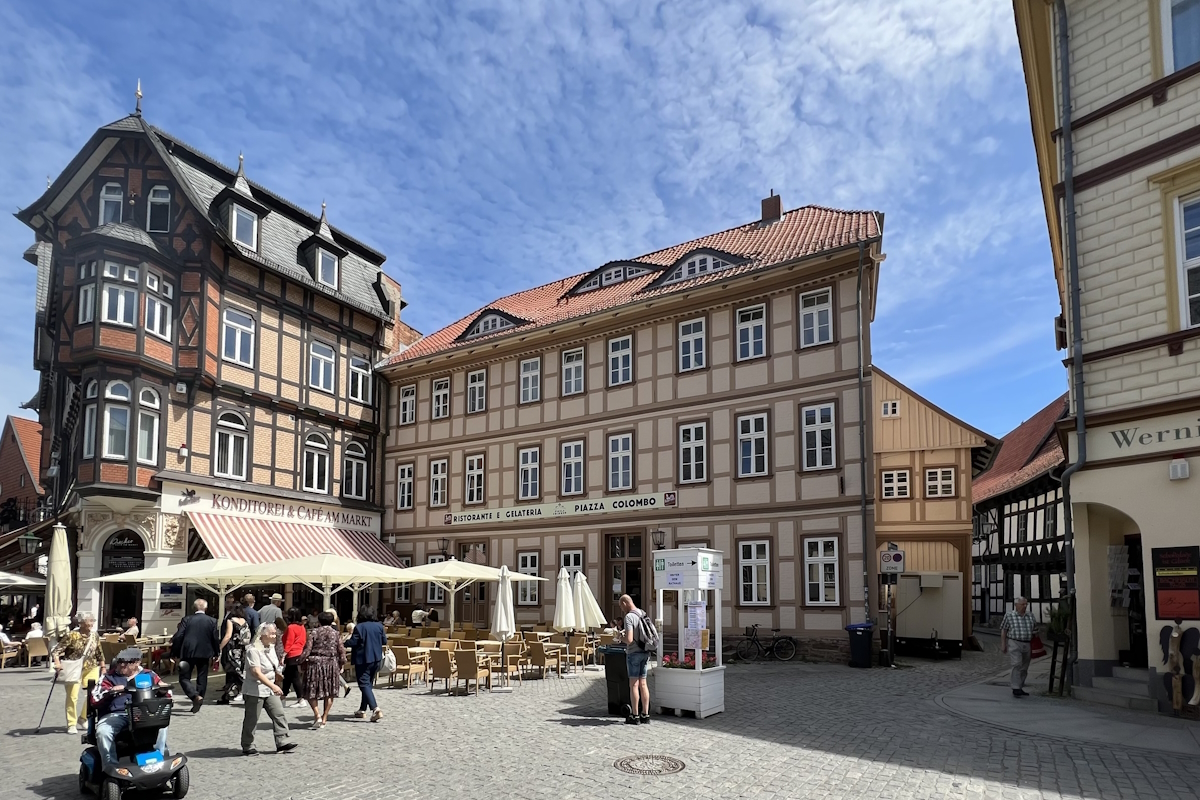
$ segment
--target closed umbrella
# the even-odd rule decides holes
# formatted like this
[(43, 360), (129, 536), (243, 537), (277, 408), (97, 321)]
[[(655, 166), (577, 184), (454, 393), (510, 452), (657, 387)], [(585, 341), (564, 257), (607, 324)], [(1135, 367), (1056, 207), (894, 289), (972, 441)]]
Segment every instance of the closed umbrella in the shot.
[(491, 637), (502, 642), (501, 659), (502, 675), (507, 676), (506, 643), (516, 634), (516, 626), (510, 575), (507, 566), (502, 565), (499, 570), (499, 577), (496, 602), (491, 627)]
[(553, 625), (556, 631), (563, 632), (577, 628), (570, 576), (566, 567), (561, 567), (557, 579), (557, 587)]
[(72, 606), (72, 591), (70, 562), (65, 525), (58, 523), (54, 525), (48, 559), (48, 563), (44, 610), (44, 634), (57, 639), (66, 634), (70, 629)]
[(580, 571), (575, 574), (573, 581), (573, 590), (575, 597), (575, 604), (578, 609), (576, 623), (580, 629), (605, 628), (608, 623), (603, 612), (593, 594), (584, 573)]

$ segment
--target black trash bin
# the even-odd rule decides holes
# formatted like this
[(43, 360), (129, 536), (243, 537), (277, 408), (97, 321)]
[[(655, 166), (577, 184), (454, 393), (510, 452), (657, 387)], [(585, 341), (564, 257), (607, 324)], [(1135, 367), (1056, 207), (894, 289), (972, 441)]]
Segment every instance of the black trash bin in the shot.
[(626, 651), (623, 646), (605, 645), (597, 649), (604, 657), (604, 663), (607, 688), (608, 714), (624, 716), (628, 713), (626, 709), (631, 707), (628, 674), (626, 660)]
[(871, 664), (872, 622), (866, 622), (848, 625), (845, 629), (849, 634), (850, 640), (850, 659), (849, 666), (856, 668), (869, 668)]

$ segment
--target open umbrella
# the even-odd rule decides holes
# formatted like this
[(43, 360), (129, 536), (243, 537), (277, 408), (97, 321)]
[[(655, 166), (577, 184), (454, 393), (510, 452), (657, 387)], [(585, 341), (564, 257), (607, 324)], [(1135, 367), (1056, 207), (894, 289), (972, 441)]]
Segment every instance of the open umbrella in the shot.
[(577, 628), (570, 575), (565, 566), (560, 569), (557, 579), (557, 586), (553, 624), (556, 631), (563, 632)]
[[(490, 566), (463, 562), (452, 557), (443, 561), (420, 565), (399, 570), (399, 574), (393, 581), (403, 583), (431, 583), (440, 587), (449, 594), (449, 631), (453, 635), (454, 617), (454, 608), (453, 597), (458, 590), (477, 582), (496, 582), (500, 580), (501, 570)], [(540, 576), (509, 572), (509, 580), (514, 581), (544, 581)]]
[[(237, 577), (214, 577), (214, 574), (240, 567), (248, 567), (247, 563), (231, 558), (214, 558), (145, 569), (89, 579), (85, 582), (116, 583), (120, 582), (135, 583), (168, 583), (193, 584), (204, 588), (216, 595), (218, 604), (217, 618), (222, 619), (224, 615), (224, 599), (228, 592), (245, 582)], [(186, 615), (187, 609), (182, 612)]]
[(6, 589), (17, 588), (23, 589), (32, 588), (41, 588), (46, 586), (46, 580), (40, 576), (15, 573), (4, 571), (0, 571), (0, 588)]
[(499, 580), (493, 617), (491, 625), (491, 636), (502, 643), (501, 658), (502, 674), (507, 676), (506, 644), (516, 633), (515, 613), (513, 603), (510, 573), (506, 566), (502, 565), (499, 569)]
[(72, 606), (73, 608), (70, 561), (65, 526), (61, 523), (55, 523), (53, 530), (49, 553), (44, 608), (44, 634), (57, 639), (66, 634), (70, 629)]

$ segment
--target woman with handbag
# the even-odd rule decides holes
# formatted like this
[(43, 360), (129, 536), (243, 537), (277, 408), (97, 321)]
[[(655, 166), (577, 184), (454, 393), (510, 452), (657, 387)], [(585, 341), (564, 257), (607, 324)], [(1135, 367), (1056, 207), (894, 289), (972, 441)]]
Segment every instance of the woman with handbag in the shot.
[(228, 704), (241, 693), (244, 677), (245, 652), (251, 642), (252, 636), (250, 623), (246, 618), (244, 607), (239, 603), (235, 603), (225, 620), (223, 635), (220, 645), (222, 666), (225, 671), (225, 684), (218, 704)]
[(98, 634), (95, 630), (95, 617), (91, 613), (83, 612), (76, 616), (77, 629), (71, 631), (57, 643), (51, 653), (54, 666), (63, 681), (66, 692), (65, 714), (68, 734), (76, 734), (79, 715), (79, 687), (91, 681), (98, 681), (102, 658)]
[(327, 724), (328, 716), (338, 692), (340, 674), (346, 662), (346, 654), (342, 640), (334, 624), (337, 616), (331, 611), (325, 611), (318, 615), (319, 626), (310, 632), (300, 658), (304, 669), (304, 696), (314, 713), (313, 730), (319, 730)]
[(303, 699), (304, 693), (303, 666), (300, 661), (307, 638), (307, 630), (305, 624), (305, 616), (299, 608), (293, 607), (287, 613), (287, 626), (282, 636), (284, 656), (284, 664), (282, 685), (283, 695), (282, 700), (285, 701), (290, 690), (294, 685), (296, 693), (296, 700), (292, 707), (302, 707), (306, 705)]
[(371, 712), (371, 722), (379, 722), (382, 718), (382, 711), (378, 706), (373, 690), (373, 683), (380, 669), (384, 649), (388, 646), (384, 626), (377, 620), (373, 606), (365, 605), (359, 607), (356, 626), (345, 645), (351, 652), (351, 661), (354, 666), (356, 681), (362, 695), (359, 709), (354, 713), (355, 718), (364, 718), (368, 710)]

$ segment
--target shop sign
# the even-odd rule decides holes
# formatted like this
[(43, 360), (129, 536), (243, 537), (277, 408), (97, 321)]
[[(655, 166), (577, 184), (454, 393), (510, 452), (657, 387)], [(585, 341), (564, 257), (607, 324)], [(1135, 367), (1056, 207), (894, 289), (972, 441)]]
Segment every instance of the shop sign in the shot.
[[(1200, 449), (1200, 413), (1193, 411), (1183, 413), (1090, 428), (1086, 432), (1089, 461), (1125, 458), (1157, 454), (1167, 454)], [(1073, 431), (1068, 434), (1069, 455), (1072, 461), (1077, 459), (1077, 436)]]
[(357, 529), (377, 533), (380, 528), (380, 514), (333, 506), (301, 502), (273, 496), (262, 496), (164, 481), (162, 497), (162, 510), (166, 513), (182, 513), (193, 511), (252, 519), (263, 519), (335, 528)]
[(535, 520), (564, 518), (589, 515), (601, 515), (634, 511), (654, 511), (675, 508), (677, 503), (677, 495), (674, 491), (664, 493), (642, 494), (533, 505), (524, 505), (448, 513), (444, 514), (444, 524), (454, 526), (478, 524), (503, 524)]
[(1156, 618), (1163, 620), (1200, 620), (1200, 546), (1152, 548), (1152, 568)]

